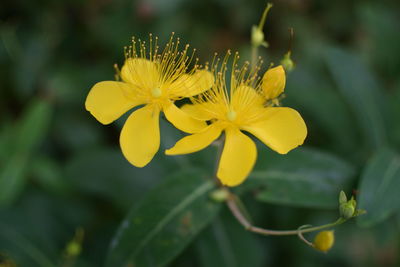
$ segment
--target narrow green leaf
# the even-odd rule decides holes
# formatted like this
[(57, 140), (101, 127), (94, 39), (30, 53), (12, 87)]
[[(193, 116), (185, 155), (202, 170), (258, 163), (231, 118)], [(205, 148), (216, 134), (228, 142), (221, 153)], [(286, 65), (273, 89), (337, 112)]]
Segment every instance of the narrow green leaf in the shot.
[(359, 208), (367, 210), (367, 213), (357, 218), (359, 225), (364, 226), (371, 226), (386, 219), (400, 208), (400, 197), (399, 193), (400, 183), (400, 156), (391, 150), (384, 149), (377, 152), (369, 162), (363, 172), (359, 185), (360, 195), (358, 201)]
[(55, 193), (62, 195), (66, 193), (70, 190), (70, 185), (66, 179), (62, 175), (61, 168), (59, 164), (53, 159), (48, 157), (40, 156), (31, 160), (30, 168), (32, 175), (37, 183), (43, 187), (46, 190), (50, 192)]
[(250, 175), (249, 180), (243, 185), (249, 189), (257, 188), (256, 193), (257, 200), (273, 203), (295, 206), (329, 208), (334, 208), (338, 205), (337, 200), (338, 194), (354, 175), (354, 170), (348, 163), (330, 154), (322, 152), (317, 150), (305, 148), (299, 148), (285, 155), (278, 155), (277, 153), (265, 152), (260, 152), (260, 158), (255, 170)]
[(349, 105), (357, 118), (358, 125), (362, 131), (365, 139), (371, 148), (378, 148), (387, 143), (387, 132), (385, 104), (385, 100), (378, 83), (371, 72), (367, 68), (354, 54), (338, 48), (328, 48), (325, 53), (325, 59), (329, 70), (333, 76), (338, 88), (342, 95)]
[(13, 201), (22, 188), (25, 182), (27, 168), (29, 159), (34, 149), (44, 137), (49, 125), (51, 113), (51, 107), (49, 103), (45, 101), (37, 100), (32, 103), (25, 111), (15, 130), (15, 139), (13, 138), (12, 142), (14, 146), (8, 159), (4, 164), (0, 173), (0, 205), (6, 205)]
[[(37, 247), (29, 240), (22, 235), (6, 224), (0, 223), (0, 249), (6, 249), (9, 247), (13, 247), (30, 260), (31, 266), (35, 266), (52, 267), (56, 265)], [(7, 247), (3, 247), (4, 244)]]
[(16, 92), (21, 99), (27, 99), (33, 95), (34, 91), (37, 87), (38, 81), (42, 74), (47, 60), (50, 58), (51, 52), (50, 38), (43, 34), (42, 36), (38, 35), (34, 35), (31, 37), (26, 39), (24, 43), (24, 49), (19, 50), (20, 54), (15, 62), (14, 71), (12, 72), (14, 75), (14, 81)]
[(0, 130), (0, 165), (8, 159), (10, 154), (13, 149), (13, 143), (14, 131), (13, 124), (8, 121), (2, 121), (2, 124)]
[(370, 2), (365, 1), (356, 6), (356, 14), (361, 27), (365, 30), (364, 34), (372, 44), (363, 44), (365, 56), (373, 63), (375, 68), (379, 68), (379, 73), (388, 80), (392, 80), (394, 78), (398, 78), (398, 74), (400, 58), (400, 53), (398, 53), (398, 49), (400, 46), (400, 36), (397, 31), (400, 27), (400, 22), (398, 18), (398, 10), (374, 1)]
[(400, 149), (400, 123), (397, 122), (400, 120), (400, 104), (399, 106), (400, 100), (400, 79), (399, 79), (395, 88), (390, 95), (390, 99), (389, 103), (391, 108), (392, 116), (390, 117), (392, 126), (390, 130), (391, 130), (391, 138), (395, 144), (396, 144), (398, 149)]
[(204, 178), (200, 170), (188, 170), (174, 175), (164, 183), (149, 193), (145, 199), (133, 209), (123, 222), (111, 244), (108, 257), (106, 262), (106, 266), (126, 266), (130, 264), (135, 267), (146, 266), (164, 266), (180, 253), (191, 241), (197, 233), (210, 223), (217, 213), (220, 205), (212, 201), (208, 196), (210, 192), (215, 186), (214, 182), (210, 179)]

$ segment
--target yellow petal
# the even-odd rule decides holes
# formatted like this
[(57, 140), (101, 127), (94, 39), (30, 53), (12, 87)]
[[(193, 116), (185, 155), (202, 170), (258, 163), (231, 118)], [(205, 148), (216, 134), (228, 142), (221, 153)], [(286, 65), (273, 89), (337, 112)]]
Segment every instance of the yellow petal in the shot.
[(215, 123), (208, 126), (202, 131), (185, 137), (180, 140), (171, 148), (165, 151), (166, 155), (171, 155), (186, 154), (195, 152), (203, 149), (209, 145), (220, 136), (221, 132), (223, 128), (220, 124)]
[(265, 102), (264, 101), (263, 97), (253, 88), (249, 86), (242, 85), (235, 89), (232, 96), (232, 104), (234, 108), (237, 108), (241, 106), (261, 105)]
[(112, 122), (117, 119), (127, 111), (135, 106), (144, 103), (139, 99), (135, 99), (132, 95), (132, 89), (129, 84), (121, 82), (108, 81), (104, 81), (98, 83), (93, 86), (88, 95), (86, 99), (85, 106), (88, 111), (100, 122), (104, 124), (108, 124)]
[(206, 127), (207, 127), (207, 125), (204, 121), (198, 120), (192, 117), (177, 107), (176, 107), (174, 103), (169, 103), (165, 105), (164, 104), (163, 109), (164, 113), (167, 119), (177, 128), (187, 133), (192, 133), (199, 132)]
[(241, 128), (251, 133), (272, 149), (281, 154), (285, 154), (300, 145), (302, 145), (307, 134), (307, 129), (304, 121), (299, 113), (294, 109), (283, 107), (270, 107), (264, 109), (263, 120)]
[(121, 78), (126, 82), (131, 83), (141, 89), (146, 88), (150, 89), (158, 87), (159, 78), (159, 72), (156, 64), (149, 60), (141, 58), (127, 58), (121, 70)]
[(262, 81), (262, 88), (264, 92), (265, 97), (268, 99), (273, 99), (277, 97), (282, 93), (283, 93), (286, 81), (286, 78), (284, 69), (280, 64), (279, 66), (269, 69), (264, 75)]
[(209, 71), (205, 70), (198, 70), (192, 75), (184, 74), (174, 81), (169, 87), (169, 91), (173, 96), (180, 97), (188, 97), (192, 96), (197, 95), (211, 88), (214, 82), (214, 78), (213, 74)]
[(151, 105), (146, 105), (146, 106), (135, 111), (130, 115), (122, 129), (120, 137), (120, 145), (125, 158), (132, 164), (137, 167), (142, 167), (148, 164), (152, 159), (159, 148), (160, 143), (159, 120), (159, 109)]
[(212, 105), (212, 104), (205, 102), (204, 103), (198, 104), (186, 104), (181, 107), (181, 110), (196, 119), (205, 121), (210, 120), (215, 117), (210, 111), (211, 110), (212, 110), (210, 106)]
[(240, 184), (244, 181), (251, 171), (256, 161), (257, 155), (256, 146), (253, 141), (239, 130), (235, 128), (229, 128), (225, 130), (226, 134), (226, 138), (218, 169), (217, 176), (220, 180), (222, 184), (229, 186), (235, 186)]

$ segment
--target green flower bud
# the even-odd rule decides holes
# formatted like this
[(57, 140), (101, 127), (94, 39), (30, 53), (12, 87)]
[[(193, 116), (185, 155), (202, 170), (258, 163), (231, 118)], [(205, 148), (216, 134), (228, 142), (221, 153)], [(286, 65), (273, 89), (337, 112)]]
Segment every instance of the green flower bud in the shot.
[(355, 201), (354, 196), (352, 196), (350, 200), (347, 202), (350, 203), (354, 208), (355, 209), (357, 204), (356, 203), (356, 199)]
[(84, 236), (84, 230), (80, 227), (76, 230), (74, 238), (69, 242), (67, 244), (64, 252), (66, 257), (69, 258), (74, 258), (81, 254), (82, 248), (82, 244)]
[(350, 201), (345, 203), (340, 204), (340, 205), (339, 209), (341, 217), (345, 218), (343, 219), (348, 219), (352, 217), (353, 217), (355, 210), (355, 206), (352, 205), (352, 202), (351, 204)]
[(347, 202), (347, 197), (344, 191), (342, 190), (339, 195), (339, 204), (342, 204)]
[(280, 63), (281, 63), (281, 64), (284, 68), (287, 71), (285, 72), (289, 72), (293, 70), (295, 66), (295, 65), (291, 58), (291, 53), (290, 51), (286, 53)]
[(268, 43), (264, 40), (264, 34), (262, 30), (264, 26), (269, 10), (271, 9), (273, 5), (270, 3), (269, 2), (265, 8), (258, 26), (254, 25), (252, 28), (251, 37), (251, 42), (253, 46), (257, 47), (261, 45), (265, 47), (268, 47)]
[(67, 246), (66, 251), (67, 255), (73, 257), (74, 257), (78, 256), (81, 252), (81, 244), (78, 243), (74, 241), (71, 241)]
[(356, 212), (356, 208), (357, 204), (356, 201), (353, 196), (352, 196), (350, 200), (347, 200), (347, 197), (343, 190), (341, 191), (339, 195), (339, 208), (340, 216), (345, 219), (348, 219), (355, 216)]

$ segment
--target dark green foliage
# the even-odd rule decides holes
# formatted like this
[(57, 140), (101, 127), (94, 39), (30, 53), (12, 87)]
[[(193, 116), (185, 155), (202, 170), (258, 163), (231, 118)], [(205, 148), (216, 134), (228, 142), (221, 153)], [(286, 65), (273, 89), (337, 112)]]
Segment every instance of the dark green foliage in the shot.
[(325, 208), (337, 208), (337, 195), (341, 188), (347, 187), (348, 183), (354, 177), (354, 168), (345, 162), (331, 155), (315, 150), (300, 148), (284, 156), (263, 152), (258, 164), (243, 187), (250, 187), (255, 188), (255, 196), (261, 201), (280, 204), (285, 204), (291, 206)]
[(179, 172), (148, 194), (142, 202), (137, 204), (122, 223), (117, 233), (111, 243), (106, 266), (123, 266), (130, 265), (139, 266), (164, 265), (172, 260), (193, 238), (202, 229), (213, 220), (219, 209), (220, 204), (210, 199), (209, 194), (216, 187), (213, 181), (209, 179), (198, 169), (193, 169), (189, 171)]
[(400, 184), (400, 156), (392, 150), (388, 149), (383, 149), (379, 151), (370, 159), (362, 173), (359, 188), (361, 193), (359, 200), (359, 207), (368, 211), (366, 215), (359, 217), (358, 221), (361, 226), (371, 226), (384, 220), (398, 211), (400, 207), (400, 197), (398, 191)]

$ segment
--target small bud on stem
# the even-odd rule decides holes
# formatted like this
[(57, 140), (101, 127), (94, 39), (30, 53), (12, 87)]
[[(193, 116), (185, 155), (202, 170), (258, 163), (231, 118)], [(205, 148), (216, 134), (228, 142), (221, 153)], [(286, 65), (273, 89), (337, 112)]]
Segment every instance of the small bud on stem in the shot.
[(317, 234), (314, 240), (314, 248), (320, 251), (325, 252), (329, 251), (332, 247), (334, 243), (334, 231), (330, 230), (331, 231), (322, 231)]

